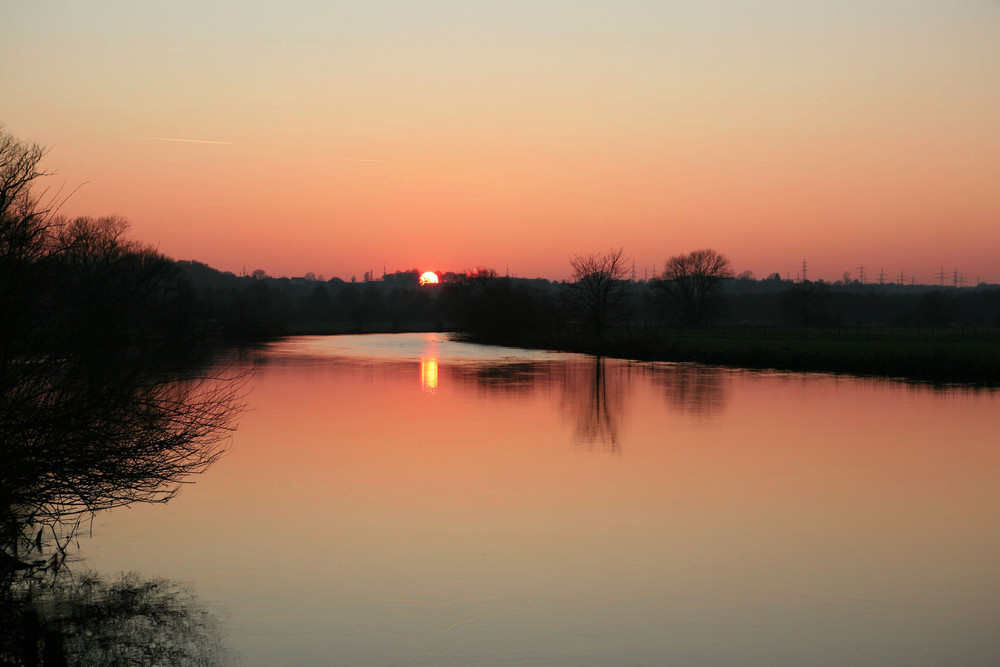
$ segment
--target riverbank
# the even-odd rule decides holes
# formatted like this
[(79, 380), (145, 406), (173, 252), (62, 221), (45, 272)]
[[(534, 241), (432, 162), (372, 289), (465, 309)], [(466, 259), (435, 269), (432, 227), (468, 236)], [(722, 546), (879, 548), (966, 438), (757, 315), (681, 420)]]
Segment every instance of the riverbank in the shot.
[(524, 347), (543, 348), (636, 360), (690, 362), (758, 369), (831, 372), (867, 376), (890, 377), (938, 383), (966, 383), (1000, 387), (1000, 330), (886, 329), (865, 327), (828, 329), (799, 329), (772, 327), (726, 327), (702, 329), (667, 329), (608, 337), (599, 347), (592, 341), (580, 337), (510, 342)]

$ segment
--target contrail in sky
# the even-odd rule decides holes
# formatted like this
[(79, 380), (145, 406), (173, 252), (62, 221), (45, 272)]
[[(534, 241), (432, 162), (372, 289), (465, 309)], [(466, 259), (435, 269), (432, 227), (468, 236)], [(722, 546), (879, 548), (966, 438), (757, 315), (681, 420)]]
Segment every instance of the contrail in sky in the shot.
[(176, 142), (210, 144), (232, 145), (232, 142), (217, 141), (173, 138), (153, 137), (143, 136), (145, 137), (134, 137), (137, 139), (174, 142)]

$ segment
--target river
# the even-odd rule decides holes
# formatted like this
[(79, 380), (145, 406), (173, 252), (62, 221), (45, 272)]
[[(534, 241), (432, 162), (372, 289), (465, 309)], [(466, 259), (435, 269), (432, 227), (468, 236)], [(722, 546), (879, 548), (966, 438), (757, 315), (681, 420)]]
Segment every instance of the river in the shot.
[(634, 362), (449, 342), (445, 333), (291, 338), (270, 344), (239, 361), (255, 369), (249, 403), (224, 457), (166, 504), (140, 505), (100, 513), (80, 538), (83, 566), (109, 575), (131, 571), (184, 583), (218, 619), (231, 662), (246, 665), (970, 665), (1000, 663), (1000, 397), (996, 392), (827, 375), (745, 371), (680, 364)]

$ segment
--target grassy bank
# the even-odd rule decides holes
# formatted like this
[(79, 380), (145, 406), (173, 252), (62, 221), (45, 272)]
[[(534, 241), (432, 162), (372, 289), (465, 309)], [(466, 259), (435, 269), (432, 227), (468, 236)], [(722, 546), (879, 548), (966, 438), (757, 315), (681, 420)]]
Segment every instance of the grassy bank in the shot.
[(530, 342), (528, 346), (591, 353), (601, 352), (604, 356), (641, 360), (686, 361), (751, 368), (845, 373), (869, 376), (896, 377), (940, 383), (969, 383), (1000, 386), (1000, 330), (930, 330), (859, 328), (835, 329), (807, 329), (739, 327), (705, 329), (668, 329), (611, 337), (598, 348), (591, 340), (569, 338)]

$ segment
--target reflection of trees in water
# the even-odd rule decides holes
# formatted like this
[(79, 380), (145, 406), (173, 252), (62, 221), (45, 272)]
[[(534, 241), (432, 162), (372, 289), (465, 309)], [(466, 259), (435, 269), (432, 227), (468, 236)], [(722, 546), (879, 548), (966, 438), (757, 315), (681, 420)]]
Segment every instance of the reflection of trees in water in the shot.
[(577, 446), (582, 449), (621, 453), (621, 444), (618, 437), (619, 426), (624, 416), (630, 364), (609, 363), (603, 358), (597, 357), (589, 364), (566, 364), (562, 384), (561, 406), (564, 414), (568, 414), (574, 424), (574, 433)]
[[(179, 485), (217, 461), (238, 412), (245, 377), (172, 368), (126, 350), (117, 361), (96, 365), (45, 356), (8, 366), (0, 392), (0, 610), (6, 632), (3, 661), (27, 664), (177, 664), (184, 650), (204, 648), (201, 613), (187, 608), (177, 588), (165, 582), (143, 582), (133, 579), (109, 584), (90, 575), (75, 580), (64, 566), (69, 546), (81, 521), (101, 510), (138, 502), (166, 502), (177, 492)], [(174, 648), (162, 638), (172, 634), (179, 643)]]
[(721, 368), (693, 365), (678, 364), (674, 365), (657, 365), (653, 367), (652, 382), (662, 388), (669, 403), (673, 408), (700, 417), (709, 417), (722, 412), (725, 408), (728, 401), (729, 387), (727, 381), (728, 373)]
[(17, 559), (20, 550), (35, 548), (46, 538), (66, 540), (77, 518), (105, 509), (137, 502), (164, 502), (173, 496), (184, 479), (207, 468), (220, 456), (224, 437), (231, 431), (240, 406), (241, 379), (177, 371), (145, 372), (133, 363), (107, 364), (98, 372), (78, 372), (78, 367), (38, 362), (31, 373), (19, 373), (13, 386), (5, 386), (0, 397), (0, 458), (4, 463), (0, 476), (0, 550)]
[(548, 363), (524, 362), (494, 362), (475, 366), (473, 370), (466, 371), (458, 370), (463, 377), (473, 379), (479, 389), (491, 393), (500, 393), (510, 395), (526, 395), (551, 385), (554, 368), (554, 364)]
[(101, 510), (138, 502), (166, 502), (190, 476), (203, 471), (219, 457), (239, 409), (243, 378), (174, 370), (146, 370), (132, 360), (79, 372), (81, 366), (41, 359), (27, 372), (16, 375), (18, 383), (0, 388), (0, 604), (5, 632), (2, 661), (28, 664), (207, 664), (184, 653), (193, 649), (200, 654), (209, 644), (204, 613), (188, 607), (177, 587), (165, 582), (145, 582), (132, 579), (109, 583), (88, 575), (76, 580), (64, 566), (69, 546), (81, 521)]
[(0, 664), (47, 665), (212, 665), (221, 661), (223, 650), (217, 618), (200, 603), (191, 591), (176, 583), (161, 579), (145, 580), (129, 574), (113, 582), (87, 572), (77, 577), (61, 576), (44, 588), (0, 602)]
[(574, 426), (574, 437), (577, 447), (584, 449), (620, 452), (618, 436), (619, 426), (623, 418), (631, 365), (595, 358), (589, 361), (561, 360), (553, 362), (502, 362), (441, 367), (442, 375), (449, 379), (472, 383), (482, 392), (507, 396), (527, 396), (540, 391), (558, 390), (561, 412), (569, 417)]

